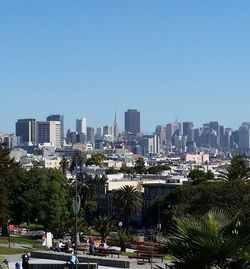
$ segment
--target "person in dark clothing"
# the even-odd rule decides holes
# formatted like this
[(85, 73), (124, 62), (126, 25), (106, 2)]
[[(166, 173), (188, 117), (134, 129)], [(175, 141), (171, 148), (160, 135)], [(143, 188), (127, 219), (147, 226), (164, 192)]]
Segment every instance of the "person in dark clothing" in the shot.
[(29, 269), (29, 256), (27, 252), (24, 252), (22, 256), (22, 268), (25, 269)]

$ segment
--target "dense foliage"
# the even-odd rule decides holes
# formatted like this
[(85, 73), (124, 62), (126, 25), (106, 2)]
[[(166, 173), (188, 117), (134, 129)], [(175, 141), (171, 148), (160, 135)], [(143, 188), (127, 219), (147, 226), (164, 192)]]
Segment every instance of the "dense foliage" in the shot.
[(135, 187), (126, 185), (114, 191), (113, 196), (113, 203), (116, 209), (118, 209), (120, 212), (124, 222), (126, 226), (128, 232), (129, 225), (130, 215), (131, 217), (132, 213), (136, 213), (141, 209), (143, 200), (141, 192), (138, 191)]
[(250, 245), (249, 224), (245, 221), (237, 216), (231, 214), (226, 211), (218, 209), (213, 209), (201, 217), (182, 217), (176, 218), (176, 225), (172, 228), (171, 233), (168, 237), (163, 238), (162, 241), (166, 246), (167, 251), (173, 259), (173, 264), (170, 268), (181, 269), (200, 269), (219, 268), (223, 269), (238, 268), (249, 268), (250, 264), (249, 254), (248, 253)]
[(208, 180), (212, 180), (214, 179), (214, 175), (212, 171), (210, 170), (206, 172), (202, 170), (198, 169), (194, 169), (190, 171), (188, 175), (188, 178), (191, 178), (193, 180), (193, 184), (198, 184), (204, 181)]
[(220, 174), (220, 178), (226, 180), (238, 180), (238, 179), (242, 180), (246, 180), (250, 178), (250, 169), (248, 166), (247, 161), (245, 156), (239, 155), (235, 155), (232, 159), (230, 164), (227, 168), (225, 172), (222, 171)]

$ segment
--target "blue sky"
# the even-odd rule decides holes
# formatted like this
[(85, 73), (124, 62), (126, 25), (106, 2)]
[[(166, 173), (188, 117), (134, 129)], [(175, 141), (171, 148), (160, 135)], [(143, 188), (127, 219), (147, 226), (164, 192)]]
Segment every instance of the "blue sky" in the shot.
[(238, 128), (242, 121), (250, 121), (250, 2), (226, 0), (215, 1), (171, 0), (101, 0), (77, 1), (59, 0), (25, 1), (13, 0), (0, 2), (0, 131), (5, 132), (14, 132), (16, 119), (30, 117), (43, 120), (50, 114), (64, 114), (66, 128), (75, 128), (75, 118), (80, 117), (87, 117), (89, 126), (96, 127), (112, 123), (116, 111), (122, 129), (124, 129), (124, 112), (129, 108), (137, 108), (141, 113), (141, 130), (147, 132), (152, 132), (157, 124), (165, 125), (176, 118), (180, 121), (194, 121), (197, 127), (204, 122), (215, 120), (228, 127)]

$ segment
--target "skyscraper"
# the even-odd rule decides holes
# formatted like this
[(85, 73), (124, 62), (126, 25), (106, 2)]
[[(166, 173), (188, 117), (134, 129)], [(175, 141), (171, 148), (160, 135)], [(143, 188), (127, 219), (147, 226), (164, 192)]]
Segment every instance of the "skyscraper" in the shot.
[(135, 109), (128, 109), (126, 113), (125, 111), (125, 132), (138, 133), (140, 133), (140, 112)]
[(194, 123), (192, 122), (183, 122), (183, 136), (187, 136), (187, 142), (189, 142), (193, 141), (193, 133)]
[(87, 133), (87, 119), (85, 118), (79, 118), (77, 119), (76, 120), (76, 132), (78, 133), (82, 133), (86, 135)]
[(119, 135), (119, 124), (116, 116), (116, 112), (115, 114), (115, 118), (113, 124), (113, 139), (116, 140), (117, 140), (117, 139)]
[(31, 143), (34, 145), (36, 142), (36, 120), (31, 118), (29, 119), (18, 119), (16, 123), (16, 136), (20, 136), (21, 140), (21, 143)]
[(60, 122), (58, 121), (40, 121), (36, 123), (37, 137), (37, 143), (50, 143), (54, 146), (58, 148), (61, 146), (61, 131)]
[(188, 136), (190, 134), (190, 130), (192, 130), (194, 126), (194, 123), (192, 122), (183, 122), (183, 134), (184, 136)]
[(217, 140), (216, 138), (217, 145), (220, 145), (220, 126), (218, 122), (210, 122), (209, 124), (209, 128), (210, 128), (216, 132)]
[(244, 152), (250, 149), (250, 122), (243, 122), (239, 129), (239, 149), (243, 152)]
[(53, 115), (51, 115), (47, 117), (47, 121), (58, 121), (60, 122), (60, 126), (61, 130), (60, 129), (61, 137), (61, 146), (65, 145), (64, 144), (64, 117), (63, 115), (55, 114)]
[(87, 142), (92, 144), (93, 148), (95, 145), (95, 135), (94, 128), (90, 127), (87, 127)]

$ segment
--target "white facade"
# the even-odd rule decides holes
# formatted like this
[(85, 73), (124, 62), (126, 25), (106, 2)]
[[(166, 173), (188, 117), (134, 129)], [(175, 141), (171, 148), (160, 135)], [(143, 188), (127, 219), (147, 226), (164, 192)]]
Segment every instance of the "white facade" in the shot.
[(41, 144), (46, 143), (50, 143), (54, 146), (58, 148), (61, 147), (61, 126), (59, 121), (39, 121), (41, 122), (37, 122), (37, 142)]
[(79, 118), (77, 119), (76, 120), (76, 132), (79, 133), (84, 133), (86, 136), (87, 132), (87, 119), (85, 118)]
[(189, 162), (200, 164), (207, 163), (205, 162), (209, 163), (209, 155), (207, 154), (203, 154), (205, 153), (201, 152), (198, 154), (186, 154), (184, 157), (184, 161)]
[(52, 169), (60, 169), (60, 166), (61, 158), (56, 158), (58, 159), (44, 159), (39, 162), (39, 165), (45, 168)]

